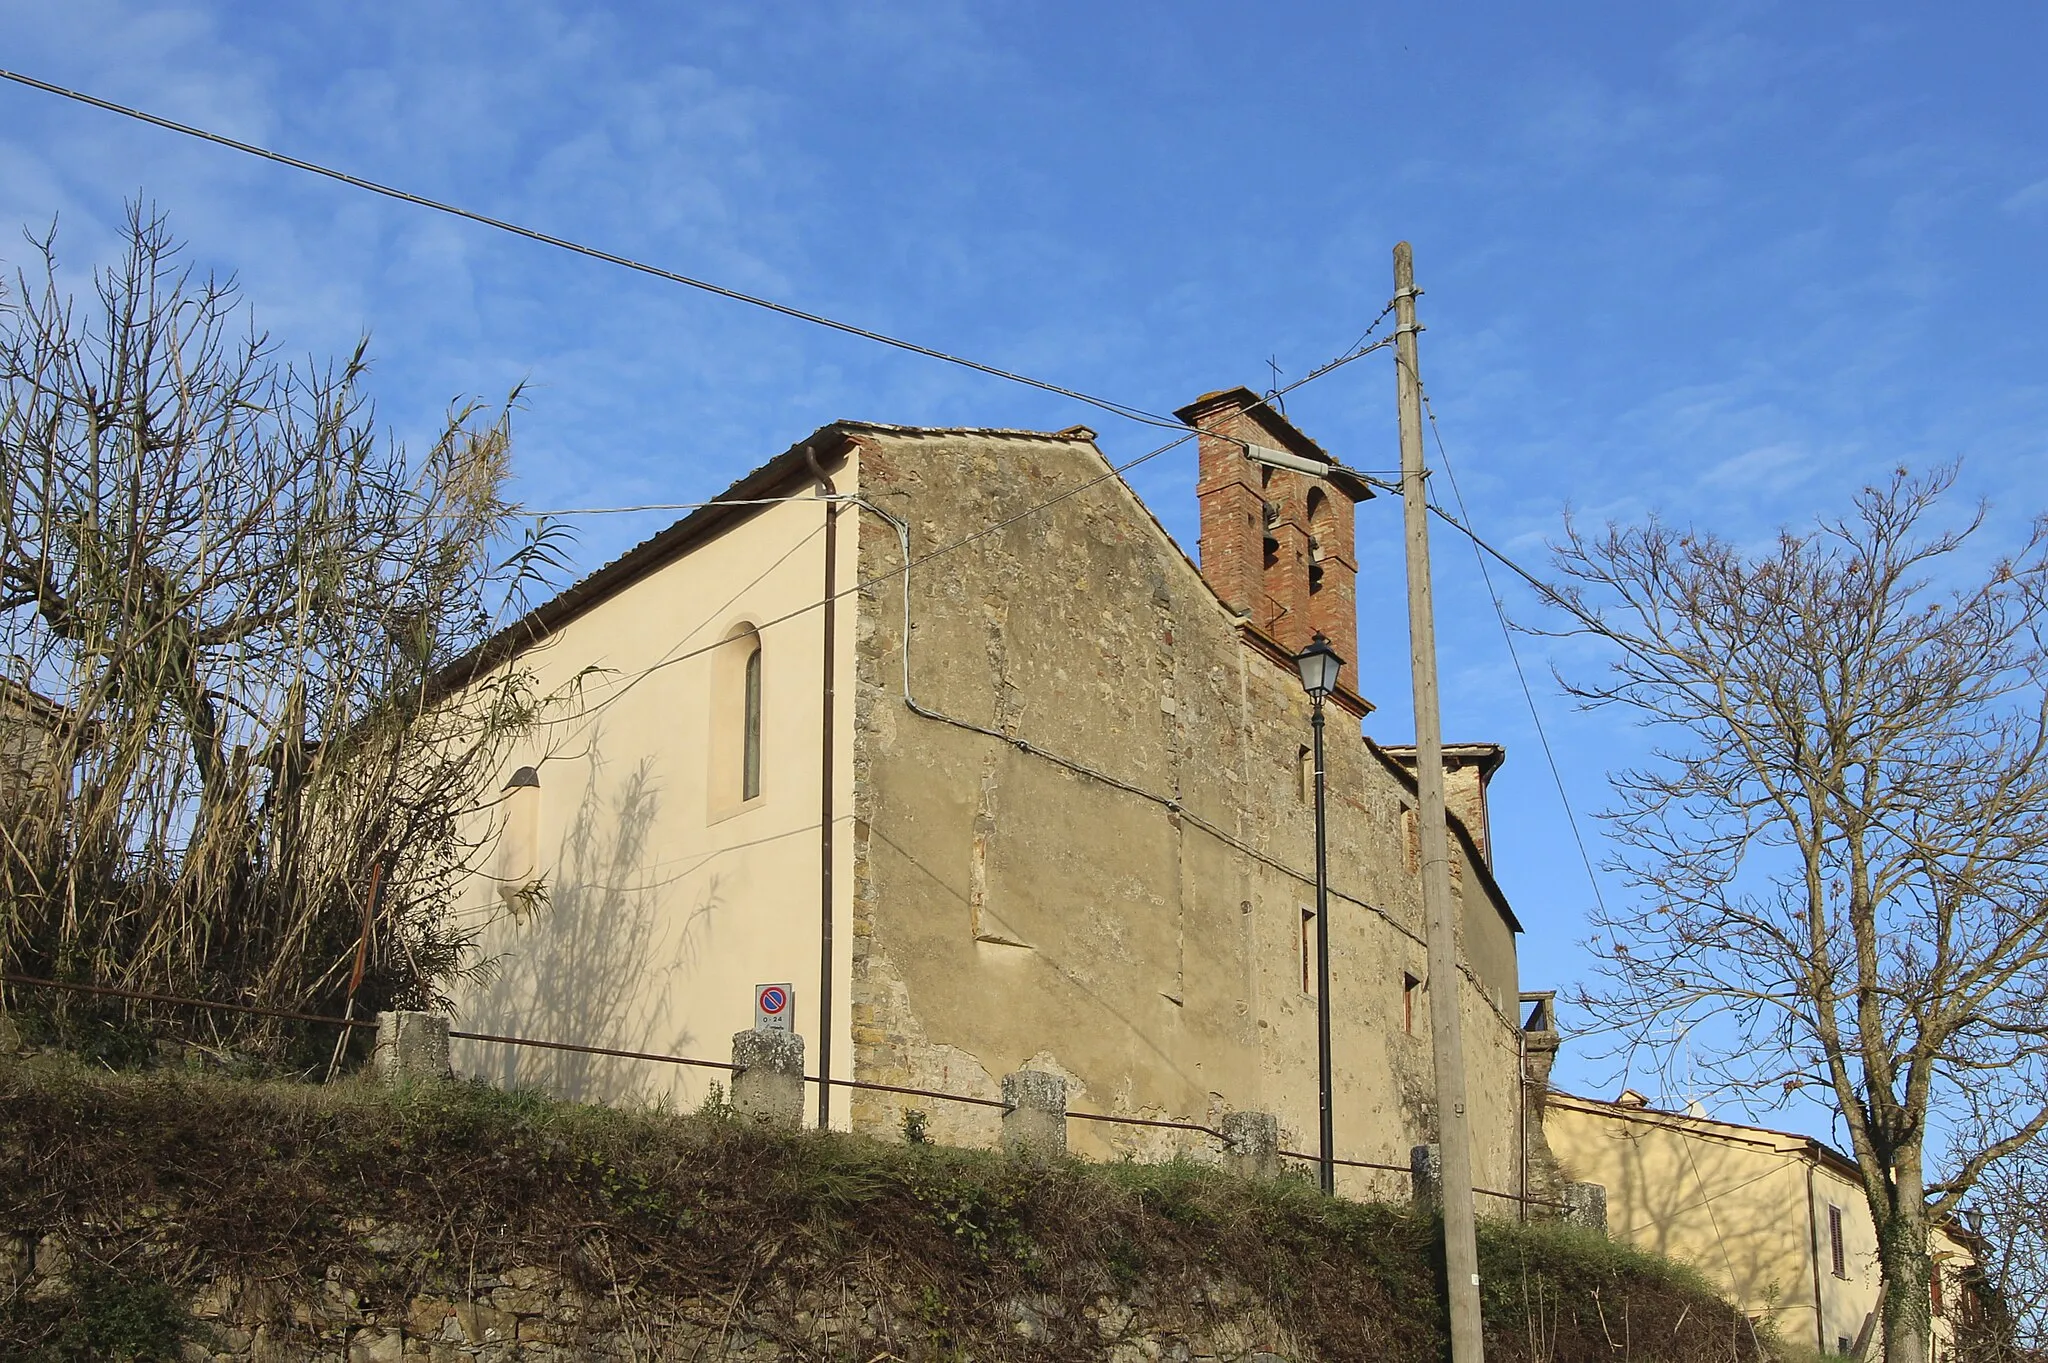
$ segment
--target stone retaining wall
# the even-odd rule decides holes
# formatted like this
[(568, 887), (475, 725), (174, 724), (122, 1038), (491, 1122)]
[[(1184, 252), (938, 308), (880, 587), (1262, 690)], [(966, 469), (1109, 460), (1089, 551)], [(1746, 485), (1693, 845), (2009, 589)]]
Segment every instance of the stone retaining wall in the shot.
[[(428, 1241), (410, 1230), (363, 1222), (350, 1227), (358, 1244), (380, 1248), (384, 1258), (356, 1281), (334, 1268), (321, 1283), (271, 1281), (254, 1272), (203, 1281), (189, 1299), (194, 1334), (181, 1348), (185, 1363), (508, 1363), (650, 1363), (654, 1360), (777, 1360), (795, 1357), (900, 1360), (973, 1356), (973, 1342), (953, 1338), (947, 1306), (933, 1291), (886, 1291), (869, 1282), (822, 1279), (792, 1290), (808, 1265), (787, 1259), (745, 1298), (653, 1299), (628, 1283), (597, 1291), (578, 1286), (553, 1269), (530, 1265), (464, 1268), (462, 1284), (430, 1280), (409, 1291), (390, 1287), (420, 1276)], [(1299, 1349), (1242, 1287), (1216, 1279), (1189, 1301), (1160, 1301), (1142, 1288), (1098, 1295), (1086, 1312), (1090, 1356), (1111, 1363), (1293, 1363)], [(47, 1235), (37, 1242), (0, 1240), (0, 1291), (45, 1301), (75, 1291), (79, 1248)], [(1062, 1307), (1050, 1297), (1014, 1297), (1000, 1313), (1019, 1342), (1053, 1339)], [(96, 1259), (125, 1246), (133, 1261), (149, 1257), (130, 1235), (92, 1247)]]

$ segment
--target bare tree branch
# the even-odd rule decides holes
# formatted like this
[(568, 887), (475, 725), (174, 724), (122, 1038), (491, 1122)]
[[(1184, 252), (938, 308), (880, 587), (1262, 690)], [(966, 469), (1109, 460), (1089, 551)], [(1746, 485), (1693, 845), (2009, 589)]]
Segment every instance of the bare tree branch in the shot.
[[(1853, 512), (1755, 552), (1657, 523), (1590, 534), (1570, 526), (1556, 558), (1567, 579), (1556, 598), (1619, 651), (1606, 677), (1565, 682), (1581, 704), (1629, 712), (1665, 737), (1648, 767), (1614, 773), (1616, 867), (1638, 895), (1598, 916), (1593, 942), (1599, 981), (1577, 999), (1623, 1046), (1638, 1047), (1712, 1013), (1720, 1023), (1694, 1057), (1716, 1087), (1745, 1096), (1825, 1088), (1847, 1132), (1879, 1233), (1888, 1363), (1918, 1363), (1927, 1356), (1929, 1232), (1997, 1161), (2032, 1148), (2048, 1120), (2048, 656), (2037, 623), (2048, 576), (2048, 539), (2039, 523), (2021, 550), (1970, 574), (1963, 551), (1985, 522), (1982, 507), (1959, 528), (1930, 532), (1927, 521), (1956, 476), (1953, 467), (1863, 490)], [(1936, 1148), (1946, 1172), (1929, 1176), (1929, 1136)]]

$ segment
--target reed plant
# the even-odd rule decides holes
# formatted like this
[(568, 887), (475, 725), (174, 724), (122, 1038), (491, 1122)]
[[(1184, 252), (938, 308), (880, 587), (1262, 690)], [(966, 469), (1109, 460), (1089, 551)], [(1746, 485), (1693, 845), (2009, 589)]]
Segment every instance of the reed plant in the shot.
[[(457, 402), (421, 451), (382, 430), (369, 394), (366, 344), (336, 363), (289, 362), (251, 319), (233, 281), (197, 272), (159, 214), (131, 205), (121, 252), (80, 298), (63, 289), (54, 232), (28, 237), (31, 263), (0, 282), (0, 661), (5, 668), (0, 795), (0, 967), (11, 973), (313, 1012), (433, 1005), (466, 958), (448, 909), (455, 883), (477, 856), (508, 744), (546, 705), (527, 675), (504, 667), (450, 695), (435, 680), (562, 565), (563, 528), (523, 519), (506, 499), (517, 391), (503, 403)], [(219, 1014), (191, 1024), (236, 1047), (277, 1050), (291, 1039), (278, 1021)]]

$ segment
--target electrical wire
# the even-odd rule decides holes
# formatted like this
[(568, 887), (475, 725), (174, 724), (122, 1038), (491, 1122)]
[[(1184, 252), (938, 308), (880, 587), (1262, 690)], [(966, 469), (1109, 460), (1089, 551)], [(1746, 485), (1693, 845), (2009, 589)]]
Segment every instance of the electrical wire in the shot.
[[(1543, 752), (1580, 855), (1598, 908), (1604, 914), (1606, 909), (1600, 883), (1558, 763), (1533, 696), (1505, 610), (1476, 536), (1469, 536), (1489, 601), (1497, 620)], [(1440, 427), (1426, 388), (1415, 375), (1418, 393), (1462, 519), (1469, 524), (1471, 518), (1440, 432)]]
[[(1586, 632), (1608, 640), (1657, 673), (1662, 680), (1674, 685), (1684, 684), (1669, 674), (1663, 663), (1626, 636), (1610, 628), (1596, 615), (1584, 609), (1553, 585), (1536, 576), (1474, 531), (1465, 523), (1435, 502), (1429, 502), (1426, 510), (1468, 539), (1487, 555), (1520, 577), (1537, 592), (1545, 603), (1573, 617)], [(1397, 493), (1401, 490), (1397, 486), (1371, 479), (1375, 486)]]
[[(414, 193), (20, 73), (0, 68), (1, 79), (388, 198), (486, 226), (509, 234), (822, 327), (1074, 400), (1133, 422), (1178, 431), (1184, 424), (1166, 415), (1094, 395), (721, 285)], [(1351, 348), (1294, 383), (1274, 390), (1259, 402), (1263, 406), (1389, 342), (1364, 343), (1396, 306), (1390, 300)], [(574, 509), (549, 514), (606, 514), (642, 510), (692, 509), (688, 504), (655, 504), (642, 507)], [(1185, 436), (1143, 458), (1154, 457), (1189, 437)], [(1247, 442), (1222, 436), (1248, 449)]]
[[(1465, 519), (1453, 514), (1434, 501), (1426, 502), (1427, 511), (1466, 538), (1479, 554), (1489, 557), (1522, 579), (1545, 603), (1573, 617), (1583, 629), (1622, 648), (1668, 681), (1673, 681), (1663, 664), (1630, 639), (1607, 626), (1599, 617), (1583, 608), (1552, 584), (1535, 575), (1476, 532)], [(1502, 626), (1531, 713), (1591, 882), (1596, 902), (1604, 909), (1604, 901), (1571, 805), (1512, 640), (1512, 630), (1482, 557), (1479, 561), (1492, 603)], [(1427, 395), (1418, 377), (1417, 383), (1446, 472), (1462, 513), (1466, 510)], [(1368, 483), (1397, 496), (1403, 492), (1398, 484), (1369, 473), (1360, 473)]]
[[(726, 613), (734, 604), (778, 569), (800, 550), (822, 535), (824, 527), (819, 525), (794, 542), (784, 552), (707, 614), (678, 640), (669, 653), (628, 678), (623, 683), (607, 693), (594, 705), (579, 712), (575, 718), (581, 720), (603, 709), (621, 698), (658, 670), (714, 650), (727, 642), (723, 640), (677, 655), (673, 651)], [(814, 609), (818, 605), (807, 605), (780, 617), (762, 623), (754, 627), (757, 633)], [(822, 504), (828, 499), (813, 497), (804, 499)]]
[[(1186, 429), (1179, 436), (1058, 494), (929, 551), (896, 568), (859, 581), (827, 597), (807, 603), (755, 625), (760, 632), (808, 614), (842, 598), (860, 594), (934, 560), (964, 548), (1124, 474), (1204, 433), (1198, 429)], [(1279, 397), (1377, 350), (1391, 346), (1391, 339), (1384, 339), (1330, 361), (1272, 396)], [(657, 660), (627, 683), (629, 687), (651, 672), (703, 656), (721, 645), (713, 643)], [(1254, 405), (1265, 405), (1273, 399), (1267, 398)]]
[(1182, 424), (1167, 416), (1104, 398), (675, 271), (361, 177), (13, 71), (0, 69), (1, 79), (398, 201), (424, 208), (548, 246), (755, 307), (796, 320), (1077, 401), (1134, 422), (1175, 430)]
[(672, 503), (659, 503), (604, 507), (555, 508), (538, 509), (516, 508), (515, 515), (518, 520), (638, 513), (699, 510), (714, 507), (779, 505), (791, 502), (816, 500), (814, 495), (807, 493), (778, 498), (736, 499)]
[[(0, 78), (20, 85), (418, 207), (422, 207), (532, 241), (832, 330), (1073, 400), (1133, 422), (1178, 431), (1183, 423), (1166, 415), (1091, 394), (765, 298), (414, 193), (20, 73), (0, 67)], [(1346, 354), (1261, 400), (1276, 402), (1288, 392), (1378, 347), (1364, 343), (1396, 306), (1391, 299)], [(642, 507), (575, 509), (550, 514), (611, 514), (642, 510), (691, 509), (683, 504), (659, 504)], [(1223, 436), (1246, 448), (1246, 442)]]

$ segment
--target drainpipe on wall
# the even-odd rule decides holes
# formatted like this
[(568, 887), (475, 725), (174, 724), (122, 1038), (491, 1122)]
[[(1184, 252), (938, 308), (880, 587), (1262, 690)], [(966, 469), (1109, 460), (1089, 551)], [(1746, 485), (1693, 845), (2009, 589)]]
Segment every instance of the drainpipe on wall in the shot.
[(1518, 1195), (1517, 1208), (1518, 1220), (1525, 1223), (1529, 1220), (1529, 1179), (1528, 1160), (1529, 1138), (1528, 1090), (1530, 1085), (1526, 1031), (1518, 1014), (1516, 1019), (1517, 1063), (1517, 1171)]
[(1828, 1353), (1824, 1315), (1820, 1263), (1819, 1227), (1815, 1197), (1814, 1173), (1818, 1157), (1809, 1149), (1806, 1179), (1810, 1232), (1810, 1248), (1818, 1350), (1823, 1354)]
[(836, 489), (809, 446), (804, 455), (818, 483), (819, 496), (825, 500), (823, 593), (822, 732), (821, 774), (820, 875), (821, 910), (818, 1033), (818, 1128), (830, 1129), (833, 1025), (833, 986), (835, 970), (834, 878), (834, 844), (836, 607), (836, 520), (839, 510)]

